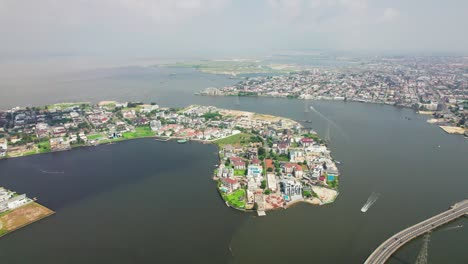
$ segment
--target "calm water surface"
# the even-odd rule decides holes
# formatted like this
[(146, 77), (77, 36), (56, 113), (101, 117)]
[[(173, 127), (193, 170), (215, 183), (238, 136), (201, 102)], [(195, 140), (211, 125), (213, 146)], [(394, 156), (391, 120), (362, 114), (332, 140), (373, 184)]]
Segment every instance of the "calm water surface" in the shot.
[[(0, 161), (0, 185), (38, 197), (40, 202), (57, 211), (56, 215), (0, 239), (0, 257), (8, 263), (163, 263), (287, 263), (293, 262), (338, 263), (362, 263), (375, 247), (395, 232), (446, 209), (449, 205), (468, 197), (468, 142), (461, 137), (448, 135), (436, 127), (425, 123), (426, 117), (417, 115), (411, 110), (378, 105), (338, 102), (306, 102), (294, 100), (265, 98), (204, 97), (192, 96), (193, 91), (210, 86), (226, 85), (235, 81), (218, 76), (199, 74), (189, 70), (177, 71), (176, 75), (165, 72), (126, 71), (56, 86), (54, 93), (33, 99), (24, 95), (16, 97), (17, 103), (48, 103), (58, 94), (57, 102), (73, 96), (63, 91), (75, 87), (82, 92), (74, 97), (75, 101), (86, 99), (93, 101), (108, 99), (152, 100), (168, 106), (181, 106), (193, 103), (212, 105), (284, 116), (300, 120), (312, 120), (312, 127), (323, 136), (330, 122), (331, 151), (341, 163), (340, 195), (335, 203), (321, 207), (299, 205), (285, 211), (272, 212), (262, 218), (230, 210), (221, 201), (209, 176), (217, 161), (216, 148), (210, 145), (165, 143), (147, 139), (57, 153)], [(429, 263), (468, 263), (466, 251), (468, 232), (466, 228), (445, 231), (441, 229), (433, 232), (429, 248)], [(389, 263), (414, 263), (422, 241), (417, 239), (396, 253)], [(364, 214), (359, 210), (373, 191), (381, 193), (379, 200)], [(310, 104), (321, 113), (305, 112)], [(63, 174), (45, 174), (40, 171), (63, 171)], [(465, 218), (449, 225), (466, 224)], [(0, 99), (2, 104), (9, 106), (8, 100)]]

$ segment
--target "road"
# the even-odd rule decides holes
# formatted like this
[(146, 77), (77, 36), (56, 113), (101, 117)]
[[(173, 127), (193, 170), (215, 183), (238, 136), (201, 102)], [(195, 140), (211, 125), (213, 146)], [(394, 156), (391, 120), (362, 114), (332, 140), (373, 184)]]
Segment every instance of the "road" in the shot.
[(384, 264), (401, 246), (417, 237), (426, 233), (436, 228), (454, 220), (464, 215), (468, 215), (468, 199), (460, 202), (454, 205), (448, 210), (410, 227), (396, 234), (381, 244), (368, 258), (365, 262), (365, 264)]

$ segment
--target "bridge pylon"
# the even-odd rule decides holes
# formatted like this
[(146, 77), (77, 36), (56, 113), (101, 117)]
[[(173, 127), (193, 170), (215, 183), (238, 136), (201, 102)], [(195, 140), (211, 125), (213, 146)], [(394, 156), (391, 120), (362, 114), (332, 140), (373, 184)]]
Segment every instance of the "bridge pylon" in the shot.
[(430, 240), (431, 232), (428, 232), (423, 238), (423, 244), (420, 250), (416, 260), (415, 264), (427, 264), (428, 262), (428, 247)]

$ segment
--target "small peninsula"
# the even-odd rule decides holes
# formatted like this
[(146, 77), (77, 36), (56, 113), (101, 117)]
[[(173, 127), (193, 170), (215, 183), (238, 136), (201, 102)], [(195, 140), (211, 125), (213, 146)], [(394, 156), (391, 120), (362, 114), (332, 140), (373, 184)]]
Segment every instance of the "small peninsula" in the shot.
[(32, 199), (28, 198), (24, 193), (20, 195), (14, 192), (1, 187), (0, 188), (0, 237), (23, 227), (53, 214), (55, 213), (47, 208), (37, 203)]
[[(219, 162), (213, 172), (212, 177), (220, 194), (227, 206), (244, 211), (255, 211), (264, 216), (265, 211), (289, 207), (298, 202), (306, 202), (318, 205), (334, 202), (338, 194), (339, 171), (324, 141), (311, 129), (304, 128), (299, 122), (286, 118), (249, 112), (223, 109), (211, 106), (192, 105), (185, 108), (162, 108), (155, 103), (127, 102), (104, 101), (95, 105), (85, 102), (56, 104), (39, 107), (18, 107), (5, 111), (0, 111), (0, 158), (11, 158), (58, 151), (69, 150), (73, 148), (93, 146), (140, 138), (153, 138), (159, 141), (176, 140), (181, 144), (193, 141), (218, 145), (219, 152)], [(43, 173), (57, 173), (44, 171)]]

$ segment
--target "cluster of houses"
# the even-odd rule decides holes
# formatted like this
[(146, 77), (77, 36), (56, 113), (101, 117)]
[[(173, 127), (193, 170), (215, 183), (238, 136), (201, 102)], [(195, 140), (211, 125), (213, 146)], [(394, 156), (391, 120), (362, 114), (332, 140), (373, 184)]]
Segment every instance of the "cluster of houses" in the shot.
[[(38, 108), (23, 108), (17, 107), (7, 111), (0, 111), (0, 121), (2, 125), (0, 133), (0, 149), (0, 157), (11, 156), (20, 156), (26, 153), (37, 153), (45, 151), (60, 151), (69, 149), (77, 144), (95, 145), (101, 138), (89, 137), (98, 134), (107, 134), (109, 139), (121, 138), (124, 133), (134, 131), (137, 126), (149, 127), (155, 136), (183, 138), (206, 141), (211, 141), (241, 133), (241, 129), (259, 129), (266, 126), (270, 126), (273, 122), (260, 118), (252, 118), (251, 113), (244, 113), (237, 115), (231, 115), (219, 114), (224, 110), (209, 106), (191, 106), (182, 110), (162, 108), (155, 104), (103, 102), (96, 105), (92, 105), (84, 103), (64, 104)], [(280, 119), (275, 125), (288, 127), (291, 123)], [(48, 141), (50, 148), (42, 149), (44, 141)]]
[[(302, 128), (283, 129), (280, 124), (270, 124), (264, 128), (259, 130), (251, 127), (252, 135), (260, 135), (263, 142), (248, 142), (244, 144), (224, 145), (220, 150), (221, 162), (215, 174), (215, 179), (219, 181), (219, 190), (226, 195), (234, 193), (240, 189), (245, 189), (246, 209), (268, 210), (286, 206), (290, 203), (307, 199), (313, 199), (312, 186), (320, 186), (326, 188), (335, 189), (338, 174), (338, 169), (330, 154), (328, 149), (315, 134), (306, 133)], [(271, 202), (281, 200), (283, 204), (279, 205)], [(308, 137), (303, 135), (312, 135)]]
[(140, 103), (136, 103), (137, 107), (126, 109), (128, 103), (121, 104), (117, 103), (92, 105), (85, 103), (71, 103), (40, 107), (26, 108), (16, 107), (7, 111), (0, 111), (0, 157), (5, 157), (7, 154), (12, 157), (21, 155), (27, 152), (34, 151), (36, 143), (47, 141), (50, 145), (50, 151), (59, 151), (69, 149), (75, 144), (94, 144), (94, 140), (88, 140), (88, 135), (106, 132), (110, 138), (120, 137), (123, 132), (131, 131), (136, 125), (148, 125), (150, 121), (149, 116), (160, 107), (156, 104), (146, 105)]
[(0, 187), (0, 213), (7, 212), (5, 211), (13, 210), (19, 207), (29, 203), (33, 201), (32, 200), (28, 198), (27, 198), (25, 194), (20, 195), (16, 195), (15, 193), (8, 190), (2, 187)]

